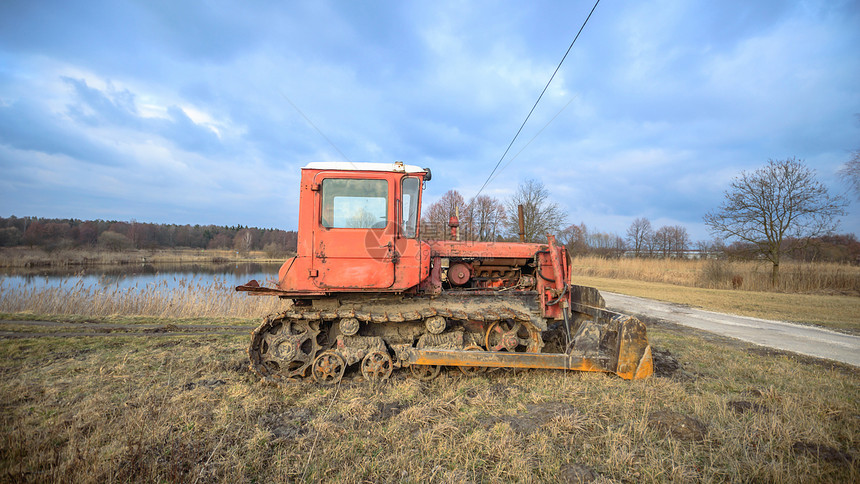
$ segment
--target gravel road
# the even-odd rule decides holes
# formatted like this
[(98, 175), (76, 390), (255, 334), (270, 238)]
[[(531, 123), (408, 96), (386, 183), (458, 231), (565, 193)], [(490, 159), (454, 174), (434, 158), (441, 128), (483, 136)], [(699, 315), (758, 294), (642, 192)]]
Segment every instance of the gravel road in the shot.
[(683, 305), (601, 291), (609, 309), (628, 314), (660, 319), (768, 347), (841, 362), (860, 367), (860, 337), (811, 326), (721, 313), (691, 308)]

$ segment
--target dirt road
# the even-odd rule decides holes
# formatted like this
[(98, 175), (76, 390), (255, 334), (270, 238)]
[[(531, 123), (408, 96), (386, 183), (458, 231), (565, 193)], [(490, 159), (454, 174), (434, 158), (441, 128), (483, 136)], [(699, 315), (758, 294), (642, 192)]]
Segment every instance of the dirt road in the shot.
[(854, 336), (816, 327), (714, 312), (691, 308), (683, 305), (601, 291), (608, 308), (623, 313), (660, 319), (768, 347), (841, 362), (860, 367), (860, 336)]
[[(249, 333), (252, 328), (244, 326), (187, 325), (127, 324), (97, 323), (88, 322), (70, 323), (46, 321), (28, 321), (0, 320), (0, 338), (68, 337), (121, 336), (174, 336), (210, 334)], [(21, 328), (50, 328), (50, 330), (36, 331), (22, 331)]]

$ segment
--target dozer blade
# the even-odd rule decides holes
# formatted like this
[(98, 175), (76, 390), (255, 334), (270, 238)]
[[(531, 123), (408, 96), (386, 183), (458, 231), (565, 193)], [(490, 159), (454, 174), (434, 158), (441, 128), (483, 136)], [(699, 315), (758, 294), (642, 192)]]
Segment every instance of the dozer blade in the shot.
[(571, 349), (567, 352), (573, 355), (581, 355), (585, 357), (600, 357), (610, 360), (610, 371), (625, 379), (643, 379), (653, 374), (653, 362), (645, 325), (636, 318), (605, 309), (605, 302), (597, 289), (586, 286), (571, 285), (570, 289), (571, 297), (571, 310), (574, 320), (571, 326), (572, 338)]

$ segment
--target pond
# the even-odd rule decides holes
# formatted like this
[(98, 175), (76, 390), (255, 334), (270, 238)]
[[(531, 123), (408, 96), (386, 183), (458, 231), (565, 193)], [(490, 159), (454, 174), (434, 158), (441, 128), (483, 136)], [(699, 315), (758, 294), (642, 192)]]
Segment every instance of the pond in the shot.
[(218, 283), (228, 286), (238, 286), (255, 278), (262, 286), (268, 281), (276, 281), (281, 263), (231, 263), (217, 264), (189, 263), (187, 264), (136, 264), (101, 266), (94, 266), (64, 270), (41, 269), (37, 270), (1, 270), (0, 275), (0, 285), (7, 287), (28, 287), (38, 289), (48, 288), (97, 287), (125, 289), (136, 288), (160, 287), (169, 290), (180, 287)]

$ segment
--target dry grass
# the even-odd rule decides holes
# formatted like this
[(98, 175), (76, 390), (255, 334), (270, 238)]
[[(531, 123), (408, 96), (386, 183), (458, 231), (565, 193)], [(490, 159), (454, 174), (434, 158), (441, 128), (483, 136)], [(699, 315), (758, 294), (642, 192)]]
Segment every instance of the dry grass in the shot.
[(262, 251), (252, 251), (247, 254), (238, 255), (233, 250), (201, 249), (169, 249), (110, 251), (94, 249), (73, 249), (48, 252), (37, 248), (13, 247), (9, 248), (0, 248), (0, 268), (42, 268), (46, 267), (55, 268), (102, 265), (121, 265), (146, 263), (151, 264), (210, 263), (233, 262), (283, 262), (283, 258), (271, 259)]
[[(614, 279), (626, 279), (714, 289), (737, 289), (745, 291), (773, 291), (770, 285), (771, 265), (766, 262), (711, 260), (667, 259), (645, 259), (631, 258), (609, 259), (588, 256), (573, 258), (573, 276), (587, 276)], [(786, 261), (780, 265), (781, 280), (778, 291), (793, 293), (824, 293), (860, 296), (860, 266), (831, 263), (811, 263)], [(741, 284), (734, 288), (732, 280), (740, 276)]]
[(71, 288), (38, 288), (30, 286), (13, 287), (0, 280), (0, 313), (28, 313), (58, 316), (83, 315), (100, 318), (111, 316), (142, 316), (166, 318), (257, 318), (283, 308), (286, 303), (274, 297), (258, 297), (236, 292), (223, 281), (217, 279), (211, 283), (189, 283), (181, 279), (177, 288), (169, 288), (165, 281), (142, 288), (134, 287), (122, 289), (117, 286), (88, 286), (82, 281)]
[[(783, 356), (766, 356), (745, 346), (729, 347), (670, 329), (650, 329), (654, 348), (671, 352), (683, 366), (671, 376), (630, 383), (608, 375), (531, 371), (515, 373), (495, 372), (471, 379), (451, 370), (433, 382), (422, 383), (397, 373), (391, 381), (376, 385), (347, 379), (336, 389), (301, 382), (284, 389), (263, 386), (246, 369), (244, 336), (175, 337), (44, 338), (0, 341), (0, 423), (0, 481), (103, 482), (122, 481), (243, 482), (560, 482), (577, 469), (595, 474), (599, 482), (857, 482), (860, 477), (860, 378), (857, 373)], [(668, 409), (699, 420), (707, 427), (701, 442), (672, 437), (649, 423), (649, 413)], [(740, 400), (754, 410), (738, 413), (729, 408)], [(816, 456), (804, 450), (811, 448), (830, 452)]]
[(694, 288), (662, 283), (611, 279), (607, 278), (574, 276), (573, 283), (595, 287), (602, 291), (607, 291), (688, 305), (715, 311), (775, 320), (789, 321), (805, 324), (811, 323), (853, 332), (860, 333), (860, 297), (853, 296), (794, 294)]

